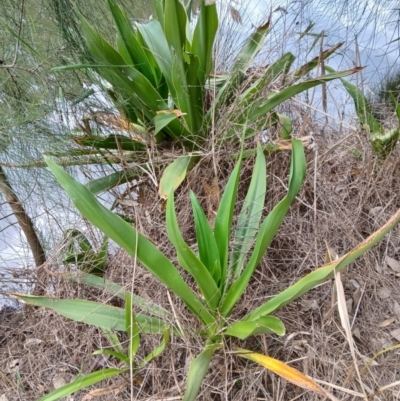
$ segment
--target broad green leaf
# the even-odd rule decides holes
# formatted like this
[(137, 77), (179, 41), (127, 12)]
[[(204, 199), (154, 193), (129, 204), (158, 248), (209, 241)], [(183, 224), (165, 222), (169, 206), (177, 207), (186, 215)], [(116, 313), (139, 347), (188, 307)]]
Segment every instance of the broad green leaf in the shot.
[(301, 279), (296, 283), (280, 293), (247, 315), (244, 319), (248, 321), (252, 320), (256, 320), (261, 316), (265, 316), (270, 314), (288, 304), (308, 291), (332, 277), (334, 272), (340, 271), (355, 260), (361, 256), (370, 249), (377, 243), (391, 230), (400, 222), (400, 208), (389, 220), (386, 224), (366, 239), (351, 251), (342, 257), (329, 263), (310, 273)]
[[(104, 75), (106, 71), (99, 70), (99, 73), (103, 75), (113, 85), (122, 89), (130, 87), (135, 95), (140, 99), (150, 112), (149, 117), (153, 117), (155, 112), (159, 110), (167, 109), (167, 105), (164, 100), (146, 77), (139, 71), (131, 66), (127, 66), (122, 56), (104, 39), (97, 32), (86, 20), (83, 16), (80, 16), (83, 31), (88, 48), (92, 55), (98, 60), (113, 67), (112, 72), (112, 76), (108, 75)], [(138, 109), (142, 109), (139, 104)]]
[(72, 394), (80, 390), (84, 389), (101, 381), (112, 377), (120, 374), (129, 373), (129, 369), (117, 369), (111, 368), (98, 371), (79, 377), (72, 382), (66, 385), (61, 387), (39, 399), (38, 401), (55, 401)]
[(217, 245), (212, 230), (203, 210), (195, 194), (191, 190), (190, 195), (195, 225), (199, 256), (201, 261), (207, 268), (217, 285), (219, 286), (221, 277), (220, 260)]
[(285, 328), (281, 320), (275, 317), (271, 316), (265, 316), (258, 319), (254, 321), (241, 321), (234, 323), (228, 327), (224, 333), (226, 335), (236, 337), (243, 340), (253, 335), (261, 334), (274, 333), (282, 337), (285, 333)]
[(96, 196), (126, 182), (130, 182), (139, 177), (139, 172), (137, 167), (128, 169), (116, 172), (94, 180), (89, 181), (86, 186), (92, 194)]
[(228, 275), (228, 280), (233, 281), (241, 274), (246, 256), (252, 245), (258, 230), (265, 200), (267, 179), (266, 174), (266, 166), (265, 157), (261, 147), (258, 143), (257, 148), (257, 156), (249, 188), (241, 211), (238, 218), (235, 234), (233, 251), (230, 263), (230, 267)]
[[(120, 285), (103, 278), (86, 273), (80, 272), (74, 273), (66, 273), (62, 275), (63, 278), (71, 280), (81, 284), (101, 289), (125, 301), (127, 291)], [(147, 299), (134, 294), (131, 294), (133, 305), (138, 308), (143, 312), (163, 319), (170, 319), (173, 315), (165, 309), (158, 305), (153, 303)]]
[(171, 112), (169, 113), (163, 113), (157, 114), (154, 118), (153, 122), (154, 120), (155, 134), (159, 132), (165, 127), (173, 120), (178, 118), (178, 114), (176, 113)]
[(231, 286), (224, 299), (220, 310), (222, 315), (226, 317), (231, 313), (232, 309), (245, 290), (250, 279), (254, 271), (264, 254), (267, 250), (289, 209), (291, 204), (297, 195), (303, 183), (306, 173), (306, 163), (302, 141), (296, 139), (292, 139), (292, 159), (290, 168), (289, 185), (288, 193), (274, 208), (269, 214), (262, 224), (258, 232), (253, 252), (247, 265), (242, 274)]
[(204, 85), (212, 69), (213, 57), (213, 47), (218, 27), (218, 16), (215, 2), (207, 6), (203, 0), (200, 6), (200, 10), (193, 37), (192, 48), (192, 53), (198, 57), (199, 63), (198, 74), (199, 84)]
[(110, 211), (101, 204), (86, 187), (78, 182), (62, 169), (49, 159), (45, 159), (47, 164), (80, 213), (99, 229), (107, 236), (126, 250), (132, 257), (136, 258), (161, 282), (173, 291), (188, 307), (192, 312), (202, 320), (205, 325), (213, 324), (214, 319), (204, 306), (204, 304), (195, 295), (185, 282), (176, 268), (166, 256), (160, 252), (152, 242), (144, 236), (139, 233), (131, 226), (121, 218)]
[(133, 31), (131, 22), (124, 11), (112, 0), (108, 0), (108, 4), (112, 13), (120, 34), (120, 36), (129, 55), (131, 62), (135, 68), (139, 71), (151, 82), (155, 88), (157, 84), (157, 78), (153, 66), (148, 59), (146, 54)]
[(153, 359), (159, 355), (163, 352), (166, 346), (169, 341), (170, 335), (170, 331), (169, 327), (168, 327), (163, 330), (163, 339), (162, 341), (150, 354), (146, 355), (142, 362), (138, 365), (141, 369), (143, 367)]
[(279, 113), (276, 113), (277, 116), (279, 120), (280, 125), (281, 125), (279, 133), (279, 137), (284, 140), (289, 140), (291, 139), (292, 127), (292, 123), (291, 118), (287, 116)]
[[(355, 108), (362, 127), (369, 133), (384, 132), (384, 127), (376, 120), (372, 114), (367, 100), (361, 90), (354, 85), (345, 80), (341, 79), (342, 83), (349, 94), (353, 99), (355, 104)], [(328, 66), (325, 66), (325, 69), (331, 73), (335, 73), (335, 70)]]
[(164, 13), (164, 28), (165, 36), (169, 45), (174, 51), (175, 57), (179, 60), (183, 61), (183, 57), (182, 53), (184, 50), (186, 39), (186, 30), (187, 16), (186, 11), (184, 6), (180, 0), (165, 0)]
[[(69, 300), (21, 294), (15, 293), (10, 293), (15, 297), (21, 301), (31, 305), (49, 308), (61, 315), (72, 320), (92, 325), (110, 330), (126, 331), (125, 310), (123, 309), (91, 301), (77, 299)], [(141, 330), (146, 333), (161, 333), (163, 328), (165, 327), (165, 323), (160, 320), (140, 314), (137, 318)]]
[(155, 9), (157, 18), (160, 23), (162, 27), (163, 30), (164, 28), (164, 0), (152, 0), (154, 9)]
[(173, 61), (173, 57), (169, 46), (163, 30), (163, 26), (160, 21), (155, 20), (151, 20), (145, 24), (138, 24), (136, 25), (149, 49), (152, 53), (161, 71), (165, 77), (172, 95), (174, 98), (174, 88), (172, 84), (172, 78), (171, 73)]
[(194, 401), (197, 396), (204, 378), (207, 372), (213, 356), (215, 351), (222, 346), (219, 344), (213, 344), (208, 346), (191, 362), (187, 376), (187, 380), (185, 393), (182, 401)]
[(304, 389), (313, 391), (328, 398), (333, 399), (332, 397), (327, 397), (326, 391), (321, 388), (314, 380), (303, 374), (299, 371), (276, 359), (262, 354), (257, 353), (247, 350), (235, 347), (235, 351), (238, 356), (252, 361), (257, 363), (276, 374), (290, 382)]
[(185, 179), (187, 171), (190, 165), (193, 156), (183, 156), (177, 158), (170, 164), (167, 167), (164, 171), (160, 181), (159, 190), (159, 194), (162, 199), (167, 199), (171, 193), (175, 191), (183, 181)]
[(397, 118), (398, 116), (399, 123), (400, 125), (400, 106), (397, 101), (391, 90), (390, 92), (390, 96), (391, 100), (396, 112)]
[(220, 259), (221, 277), (221, 285), (226, 286), (226, 282), (229, 245), (230, 241), (233, 214), (236, 201), (239, 179), (242, 160), (242, 150), (234, 169), (231, 174), (227, 183), (222, 197), (218, 209), (214, 225), (214, 235), (218, 250)]
[(180, 232), (178, 224), (175, 210), (173, 193), (171, 192), (167, 200), (166, 213), (166, 226), (169, 239), (176, 249), (179, 264), (188, 272), (192, 275), (205, 299), (207, 306), (211, 309), (215, 309), (219, 302), (221, 295), (221, 293), (209, 271), (194, 253), (184, 240)]

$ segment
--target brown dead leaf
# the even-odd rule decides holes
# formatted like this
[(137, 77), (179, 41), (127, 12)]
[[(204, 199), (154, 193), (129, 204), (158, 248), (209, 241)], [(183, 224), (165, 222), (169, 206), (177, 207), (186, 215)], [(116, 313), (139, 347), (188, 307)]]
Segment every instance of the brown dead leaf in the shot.
[(386, 256), (385, 262), (394, 272), (399, 273), (400, 273), (400, 262), (395, 259), (388, 256)]
[(157, 115), (162, 114), (174, 114), (178, 117), (182, 116), (187, 114), (188, 113), (184, 113), (180, 110), (178, 109), (175, 109), (171, 110), (165, 110), (157, 111), (156, 113)]
[(398, 302), (396, 300), (392, 299), (393, 307), (393, 311), (396, 316), (400, 317), (400, 306)]
[(126, 386), (127, 388), (127, 383), (124, 383), (117, 387), (107, 388), (102, 388), (93, 390), (86, 394), (82, 399), (82, 401), (89, 401), (96, 397), (109, 394), (118, 395)]
[(379, 324), (378, 323), (378, 327), (383, 328), (388, 326), (394, 322), (395, 320), (395, 318), (393, 317), (391, 318), (389, 318), (385, 320)]
[(211, 223), (215, 218), (215, 214), (219, 204), (220, 198), (220, 191), (218, 181), (218, 177), (214, 176), (210, 186), (204, 178), (202, 179), (202, 183), (204, 191), (207, 197), (207, 217)]
[(381, 287), (377, 292), (378, 297), (381, 299), (386, 299), (390, 297), (391, 295), (391, 290), (386, 287)]
[(6, 373), (14, 373), (18, 371), (20, 367), (21, 360), (19, 359), (15, 359), (11, 361), (7, 364), (7, 366), (5, 370)]
[(233, 20), (237, 23), (242, 24), (242, 20), (240, 14), (238, 10), (231, 6), (229, 6), (230, 10), (230, 13)]
[(57, 389), (62, 387), (66, 385), (66, 381), (65, 380), (61, 375), (58, 375), (54, 377), (52, 381), (53, 383), (54, 388)]
[(400, 328), (397, 329), (390, 332), (390, 335), (396, 339), (396, 340), (400, 341)]

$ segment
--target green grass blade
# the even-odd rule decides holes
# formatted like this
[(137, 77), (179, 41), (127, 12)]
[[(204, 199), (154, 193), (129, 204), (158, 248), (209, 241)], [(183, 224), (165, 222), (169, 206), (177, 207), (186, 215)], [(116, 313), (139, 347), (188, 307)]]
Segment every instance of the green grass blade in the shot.
[(194, 219), (199, 256), (201, 261), (207, 268), (216, 283), (219, 287), (221, 276), (220, 261), (218, 249), (212, 230), (203, 210), (195, 194), (191, 190), (190, 195)]
[(140, 363), (139, 367), (141, 368), (143, 367), (153, 359), (161, 354), (164, 350), (169, 341), (170, 335), (170, 331), (169, 327), (168, 327), (163, 330), (163, 339), (162, 341), (150, 354), (146, 355), (142, 362)]
[(107, 329), (101, 328), (101, 329), (103, 333), (106, 337), (109, 342), (113, 347), (116, 352), (120, 354), (123, 354), (124, 350), (123, 351), (123, 347), (116, 333), (112, 331)]
[(209, 346), (208, 346), (191, 362), (188, 373), (187, 377), (186, 390), (182, 401), (194, 401), (197, 396), (204, 378), (207, 372), (213, 356), (216, 350), (222, 346), (219, 344), (214, 344)]
[(226, 185), (217, 213), (214, 226), (214, 235), (218, 250), (220, 259), (221, 277), (221, 285), (226, 286), (227, 269), (229, 246), (234, 208), (236, 201), (242, 158), (241, 160), (242, 151), (239, 158), (239, 159)]
[(234, 323), (228, 327), (224, 333), (224, 335), (236, 337), (243, 340), (253, 335), (274, 333), (282, 337), (285, 333), (285, 328), (282, 322), (279, 318), (271, 316), (265, 316), (258, 319), (254, 321), (241, 321)]
[[(120, 331), (126, 331), (125, 309), (123, 309), (100, 303), (91, 301), (77, 299), (69, 300), (21, 294), (15, 293), (11, 293), (11, 295), (23, 302), (31, 305), (49, 308), (61, 315), (72, 320), (96, 326), (102, 328), (110, 330), (114, 329)], [(141, 330), (146, 333), (160, 333), (166, 325), (164, 321), (141, 314), (137, 318)]]
[(132, 257), (136, 257), (157, 279), (173, 291), (188, 307), (191, 311), (203, 321), (206, 325), (213, 324), (214, 320), (201, 301), (195, 295), (185, 282), (176, 268), (166, 256), (160, 252), (152, 242), (119, 217), (103, 206), (86, 187), (78, 182), (62, 169), (49, 159), (46, 159), (47, 164), (80, 213), (112, 240), (124, 248)]
[(265, 157), (261, 147), (258, 143), (257, 148), (257, 156), (249, 188), (241, 211), (238, 218), (237, 226), (234, 238), (234, 245), (233, 252), (230, 263), (230, 268), (228, 274), (228, 281), (233, 281), (241, 274), (246, 256), (252, 245), (255, 237), (258, 231), (264, 205), (266, 192), (266, 166)]
[(134, 151), (144, 151), (147, 145), (142, 141), (136, 141), (126, 136), (118, 134), (114, 134), (106, 137), (94, 136), (72, 136), (72, 138), (75, 142), (81, 146), (86, 146), (97, 149), (119, 150)]
[(120, 352), (113, 351), (108, 349), (100, 349), (102, 350), (98, 350), (92, 353), (94, 355), (107, 355), (112, 356), (118, 359), (122, 362), (128, 366), (129, 366), (129, 358), (124, 354)]
[[(125, 301), (127, 291), (120, 285), (103, 278), (86, 273), (76, 273), (67, 273), (62, 275), (63, 278), (71, 280), (81, 284), (86, 285), (103, 290)], [(158, 305), (153, 303), (147, 299), (134, 294), (131, 294), (133, 305), (138, 308), (144, 313), (153, 315), (162, 319), (170, 319), (173, 315), (165, 309)]]
[(200, 11), (194, 32), (192, 46), (192, 53), (198, 57), (199, 63), (198, 74), (199, 84), (204, 85), (212, 69), (213, 55), (213, 47), (218, 27), (218, 16), (215, 2), (207, 6), (203, 0), (200, 7)]
[(340, 271), (355, 260), (361, 256), (384, 238), (384, 236), (400, 222), (400, 208), (382, 227), (371, 235), (351, 251), (342, 257), (310, 273), (301, 279), (296, 283), (277, 295), (247, 315), (244, 319), (248, 321), (256, 320), (261, 316), (265, 316), (270, 314), (283, 307), (310, 290), (333, 276), (334, 271)]
[(176, 250), (179, 264), (188, 272), (192, 275), (205, 299), (207, 306), (211, 309), (215, 309), (221, 297), (221, 293), (209, 271), (193, 252), (184, 240), (180, 232), (175, 211), (173, 192), (169, 194), (166, 209), (166, 224), (168, 236), (171, 242), (174, 246)]
[(269, 214), (262, 224), (257, 235), (256, 241), (253, 252), (248, 263), (241, 276), (234, 282), (223, 300), (221, 311), (222, 316), (228, 317), (232, 309), (245, 290), (250, 279), (255, 269), (259, 263), (262, 257), (268, 248), (288, 211), (291, 204), (297, 195), (303, 183), (306, 173), (306, 163), (302, 141), (293, 138), (292, 143), (292, 157), (289, 180), (289, 187), (287, 195), (281, 200)]
[(78, 391), (86, 388), (101, 381), (123, 373), (127, 373), (130, 371), (127, 369), (117, 369), (111, 368), (94, 372), (84, 376), (79, 377), (72, 382), (46, 395), (37, 401), (55, 401), (72, 394)]

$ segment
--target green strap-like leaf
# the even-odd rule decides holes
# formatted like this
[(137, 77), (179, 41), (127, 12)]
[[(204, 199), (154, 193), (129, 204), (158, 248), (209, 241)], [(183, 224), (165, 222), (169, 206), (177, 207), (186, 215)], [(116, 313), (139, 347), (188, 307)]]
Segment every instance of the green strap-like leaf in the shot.
[(208, 346), (191, 362), (187, 376), (186, 389), (184, 396), (182, 401), (194, 401), (197, 396), (204, 378), (207, 372), (213, 356), (216, 350), (222, 346), (219, 344), (214, 344)]
[(94, 372), (84, 376), (79, 377), (72, 382), (66, 385), (61, 387), (39, 399), (38, 401), (55, 401), (61, 399), (78, 391), (86, 388), (99, 382), (120, 374), (128, 373), (130, 369), (117, 369), (111, 368)]
[(213, 324), (214, 319), (207, 310), (204, 305), (195, 295), (185, 282), (176, 268), (166, 256), (162, 254), (152, 242), (138, 232), (131, 226), (119, 217), (103, 206), (86, 187), (78, 182), (62, 169), (49, 159), (46, 158), (46, 162), (55, 176), (74, 204), (81, 214), (111, 239), (124, 248), (132, 257), (136, 257), (155, 277), (173, 291), (188, 307), (191, 311), (203, 321), (206, 325)]
[(218, 16), (215, 2), (207, 6), (203, 0), (201, 3), (200, 10), (193, 37), (192, 50), (193, 54), (198, 57), (199, 63), (198, 74), (199, 84), (204, 85), (212, 69), (213, 53), (213, 47), (218, 27)]
[[(367, 100), (361, 90), (354, 85), (345, 80), (341, 79), (342, 83), (349, 94), (353, 99), (355, 104), (355, 108), (362, 127), (370, 133), (377, 133), (384, 132), (384, 128), (375, 118), (372, 114)], [(328, 66), (325, 66), (325, 69), (331, 73), (335, 73), (335, 70)]]
[(157, 78), (152, 64), (149, 60), (143, 48), (137, 39), (132, 28), (132, 24), (124, 11), (112, 0), (107, 1), (119, 31), (122, 40), (131, 61), (131, 64), (139, 71), (156, 87), (157, 83)]
[(266, 192), (266, 166), (265, 157), (259, 143), (257, 146), (257, 156), (249, 188), (241, 211), (238, 218), (235, 234), (233, 252), (230, 263), (230, 268), (228, 274), (228, 281), (233, 281), (241, 274), (246, 256), (251, 246), (258, 231), (264, 205)]
[[(28, 304), (36, 306), (45, 307), (53, 310), (59, 314), (74, 321), (82, 322), (109, 330), (113, 329), (121, 331), (126, 331), (125, 309), (114, 307), (96, 302), (78, 299), (68, 300), (13, 293), (11, 295)], [(137, 320), (141, 330), (146, 333), (161, 333), (166, 323), (158, 319), (149, 317), (139, 313)]]
[(168, 236), (175, 248), (177, 253), (179, 264), (192, 275), (204, 297), (207, 305), (211, 309), (215, 309), (219, 302), (221, 295), (221, 293), (209, 271), (193, 252), (184, 240), (180, 232), (175, 211), (173, 192), (171, 192), (168, 198), (166, 210), (166, 224)]
[(195, 194), (191, 190), (190, 195), (195, 225), (199, 256), (201, 261), (205, 265), (219, 287), (221, 276), (220, 261), (218, 249), (212, 230), (203, 210)]
[[(127, 291), (120, 285), (98, 276), (82, 272), (78, 272), (76, 273), (67, 273), (62, 275), (62, 278), (68, 279), (81, 284), (101, 289), (125, 301)], [(158, 305), (153, 303), (147, 299), (134, 294), (132, 294), (132, 304), (146, 314), (150, 314), (161, 319), (170, 319), (173, 315), (165, 309)]]
[(268, 248), (281, 224), (291, 204), (297, 195), (303, 183), (306, 173), (306, 163), (302, 141), (293, 138), (292, 143), (292, 157), (289, 180), (289, 187), (287, 195), (281, 200), (269, 214), (262, 224), (259, 230), (253, 252), (248, 263), (241, 276), (234, 282), (223, 300), (222, 306), (220, 310), (222, 315), (226, 317), (231, 313), (232, 309), (245, 290), (250, 279), (255, 269), (259, 263), (262, 257)]
[(139, 170), (136, 166), (135, 168), (133, 168), (116, 172), (88, 182), (86, 186), (92, 194), (96, 196), (126, 182), (130, 182), (138, 178), (139, 174)]
[(217, 213), (214, 226), (214, 235), (218, 250), (220, 259), (221, 277), (221, 285), (226, 286), (227, 269), (229, 245), (230, 241), (231, 230), (234, 208), (236, 201), (242, 158), (242, 151), (239, 157), (239, 159), (226, 185)]
[(256, 320), (261, 316), (265, 316), (270, 314), (281, 308), (328, 279), (333, 276), (334, 271), (340, 271), (355, 260), (361, 256), (370, 249), (377, 243), (391, 230), (400, 222), (400, 208), (391, 218), (387, 223), (351, 251), (339, 259), (332, 262), (310, 273), (301, 279), (296, 283), (277, 295), (247, 315), (244, 319), (248, 321), (252, 321)]
[(159, 355), (163, 352), (166, 346), (169, 341), (170, 335), (170, 328), (168, 327), (163, 330), (163, 339), (161, 343), (155, 348), (153, 350), (150, 354), (146, 355), (142, 362), (138, 365), (141, 369), (143, 367), (153, 359)]
[(280, 104), (299, 93), (306, 91), (306, 90), (319, 85), (325, 82), (328, 82), (335, 79), (350, 75), (359, 71), (361, 69), (357, 67), (349, 70), (322, 76), (285, 88), (279, 92), (270, 94), (266, 97), (255, 101), (250, 107), (250, 109), (243, 112), (238, 123), (247, 121), (250, 123), (254, 122), (260, 118)]
[(285, 328), (283, 324), (279, 318), (271, 316), (265, 316), (253, 321), (240, 321), (233, 324), (228, 327), (224, 333), (226, 335), (235, 337), (239, 338), (243, 340), (253, 335), (262, 334), (274, 333), (282, 337), (285, 333)]

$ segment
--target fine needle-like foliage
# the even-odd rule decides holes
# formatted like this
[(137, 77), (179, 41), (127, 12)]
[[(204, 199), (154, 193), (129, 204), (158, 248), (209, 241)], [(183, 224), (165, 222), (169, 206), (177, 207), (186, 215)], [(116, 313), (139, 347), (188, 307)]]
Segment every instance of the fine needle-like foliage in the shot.
[[(184, 281), (180, 272), (167, 257), (162, 254), (155, 245), (126, 222), (100, 204), (90, 191), (49, 159), (45, 159), (50, 169), (82, 215), (135, 258), (159, 280), (180, 298), (202, 325), (200, 333), (204, 338), (205, 348), (192, 362), (188, 373), (184, 401), (195, 400), (214, 353), (225, 345), (224, 338), (236, 337), (242, 340), (253, 335), (271, 333), (281, 336), (285, 334), (285, 328), (281, 320), (271, 314), (331, 277), (363, 254), (384, 237), (400, 220), (400, 210), (381, 228), (347, 254), (313, 271), (285, 290), (277, 294), (239, 320), (232, 321), (231, 316), (235, 306), (245, 291), (253, 273), (269, 246), (302, 185), (306, 172), (306, 164), (302, 141), (292, 138), (292, 155), (287, 194), (264, 219), (263, 210), (266, 193), (266, 163), (262, 148), (259, 144), (253, 173), (246, 198), (234, 229), (233, 218), (241, 167), (241, 155), (227, 183), (216, 215), (214, 227), (210, 225), (194, 193), (191, 197), (197, 243), (198, 254), (186, 243), (180, 231), (174, 205), (174, 198), (172, 194), (168, 197), (166, 211), (166, 224), (168, 236), (177, 253), (179, 265), (194, 278), (199, 292), (195, 291)], [(75, 301), (48, 301), (44, 298), (16, 295), (26, 302), (49, 307), (66, 316), (93, 324), (93, 316), (101, 315), (108, 328), (123, 330), (126, 324), (123, 313), (116, 314), (115, 308), (104, 305), (89, 310), (88, 301), (80, 301), (72, 317), (68, 308), (56, 310), (56, 305)], [(279, 367), (276, 372), (296, 384), (307, 382), (300, 372), (296, 373), (290, 367), (285, 371), (285, 365), (268, 359), (261, 359), (256, 355), (240, 349), (238, 355), (266, 364), (267, 368)], [(139, 314), (136, 321), (141, 329), (150, 332), (164, 326), (160, 317), (150, 318)], [(230, 237), (235, 237), (235, 245), (230, 247)], [(80, 307), (80, 318), (76, 317)]]

